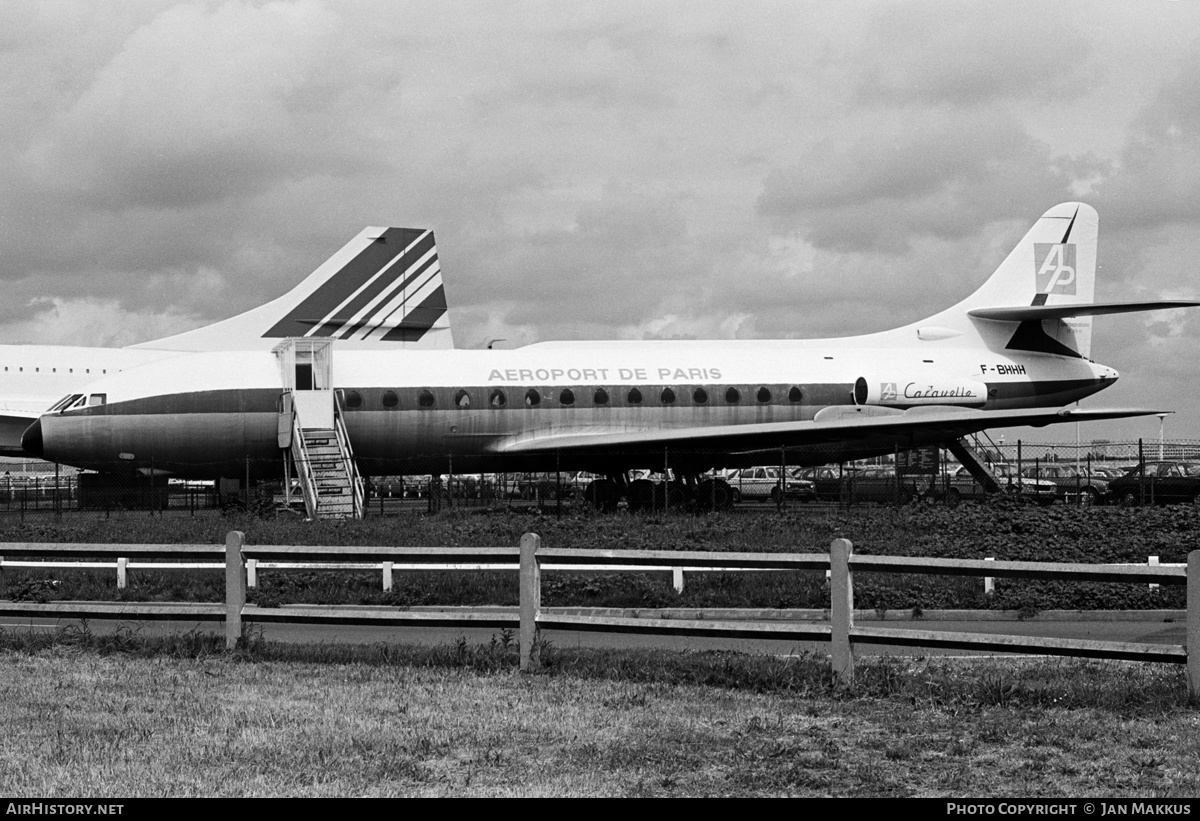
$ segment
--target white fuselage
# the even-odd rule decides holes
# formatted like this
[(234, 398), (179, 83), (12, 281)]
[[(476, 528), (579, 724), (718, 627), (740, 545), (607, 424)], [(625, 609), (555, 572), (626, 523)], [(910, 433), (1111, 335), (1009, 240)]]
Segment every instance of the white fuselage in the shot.
[[(398, 352), (334, 351), (332, 383), (343, 395), (346, 425), (364, 474), (441, 473), (450, 459), (461, 471), (544, 468), (552, 458), (543, 449), (536, 458), (518, 455), (513, 448), (523, 441), (547, 441), (566, 436), (690, 428), (812, 422), (821, 411), (832, 406), (868, 405), (898, 409), (932, 405), (988, 410), (1062, 406), (1102, 389), (1116, 379), (1116, 372), (1083, 359), (1030, 353), (1004, 354), (937, 343), (888, 348), (863, 345), (864, 339), (694, 342), (546, 343), (514, 350)], [(94, 405), (47, 416), (41, 420), (41, 447), (46, 458), (102, 470), (139, 466), (197, 475), (240, 475), (248, 459), (278, 462), (279, 396), (286, 386), (279, 359), (269, 352), (203, 353), (124, 371), (88, 386)], [(630, 448), (627, 467), (657, 466), (651, 448)], [(712, 465), (753, 464), (761, 455), (714, 454)], [(569, 467), (592, 469), (596, 459), (570, 456)], [(619, 458), (605, 457), (599, 467), (612, 471)]]
[(21, 344), (0, 345), (0, 410), (8, 410), (41, 413), (66, 395), (83, 391), (88, 384), (125, 370), (184, 353), (179, 351), (143, 349)]

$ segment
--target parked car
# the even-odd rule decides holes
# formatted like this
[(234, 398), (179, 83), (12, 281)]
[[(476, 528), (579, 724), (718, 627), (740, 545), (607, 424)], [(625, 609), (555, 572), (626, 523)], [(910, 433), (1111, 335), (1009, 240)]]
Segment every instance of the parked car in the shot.
[(746, 499), (764, 500), (769, 499), (779, 505), (785, 499), (806, 502), (815, 498), (812, 482), (796, 476), (793, 472), (789, 472), (785, 483), (780, 481), (780, 467), (754, 467), (737, 471), (727, 476), (726, 480), (732, 489), (734, 503)]
[(921, 495), (929, 481), (915, 476), (896, 477), (895, 468), (887, 466), (823, 466), (801, 470), (800, 476), (812, 482), (816, 496), (820, 500), (842, 502), (866, 501), (904, 504)]
[(575, 491), (575, 485), (571, 474), (559, 474), (550, 472), (516, 474), (507, 485), (507, 491), (510, 498), (518, 498), (523, 500), (550, 501), (573, 498)]
[[(1045, 505), (1053, 504), (1058, 495), (1057, 487), (1053, 482), (1043, 479), (1028, 478), (1017, 474), (1014, 466), (1004, 463), (993, 463), (988, 468), (997, 479), (1003, 493), (1017, 494), (1026, 499)], [(948, 504), (955, 505), (963, 499), (982, 500), (989, 495), (982, 485), (974, 478), (967, 467), (963, 466), (953, 473), (944, 484), (939, 482), (934, 495), (943, 495)]]
[(1123, 476), (1112, 481), (1109, 486), (1110, 494), (1119, 503), (1129, 507), (1143, 502), (1160, 504), (1177, 503), (1200, 503), (1200, 465), (1194, 463), (1170, 461), (1156, 461), (1133, 467)]
[(1090, 474), (1086, 468), (1068, 464), (1035, 464), (1024, 468), (1021, 472), (1022, 476), (1029, 479), (1043, 479), (1054, 483), (1059, 500), (1080, 498), (1083, 503), (1088, 504), (1105, 503), (1109, 497), (1109, 478), (1094, 468)]

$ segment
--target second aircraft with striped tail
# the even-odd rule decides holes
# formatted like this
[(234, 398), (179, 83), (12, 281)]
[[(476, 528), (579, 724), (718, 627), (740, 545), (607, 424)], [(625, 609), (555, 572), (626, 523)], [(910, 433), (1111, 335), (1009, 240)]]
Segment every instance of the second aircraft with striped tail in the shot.
[(95, 347), (28, 344), (0, 345), (0, 455), (21, 456), (20, 435), (40, 415), (66, 395), (76, 395), (91, 381), (153, 362), (161, 362), (201, 351), (269, 350), (286, 337), (330, 338), (339, 340), (339, 347), (390, 350), (453, 349), (453, 342), (437, 251), (432, 230), (422, 229), (367, 227), (283, 296), (234, 317), (176, 335), (126, 347)]

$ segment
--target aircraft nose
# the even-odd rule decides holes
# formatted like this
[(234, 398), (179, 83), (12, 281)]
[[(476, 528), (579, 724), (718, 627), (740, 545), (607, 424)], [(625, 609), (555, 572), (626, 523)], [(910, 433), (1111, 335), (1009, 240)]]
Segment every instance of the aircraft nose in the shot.
[(38, 458), (43, 458), (44, 454), (44, 447), (41, 421), (37, 420), (25, 430), (22, 436), (21, 443), (22, 447), (25, 451)]

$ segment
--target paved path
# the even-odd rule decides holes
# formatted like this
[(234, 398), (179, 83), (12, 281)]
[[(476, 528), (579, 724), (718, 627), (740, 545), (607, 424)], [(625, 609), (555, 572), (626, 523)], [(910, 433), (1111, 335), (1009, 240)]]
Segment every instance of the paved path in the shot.
[[(920, 619), (859, 620), (859, 624), (904, 629), (937, 630), (1179, 645), (1185, 642), (1185, 626), (1181, 618), (1167, 622), (1161, 613), (1148, 618), (1129, 614), (1106, 620), (1039, 617), (1034, 620), (983, 621), (972, 619), (943, 620), (939, 614), (931, 613)], [(318, 644), (369, 644), (382, 643), (439, 645), (450, 644), (464, 636), (471, 644), (484, 644), (501, 631), (493, 628), (420, 628), (294, 624), (271, 624), (261, 626), (266, 640)], [(718, 650), (779, 654), (828, 651), (828, 643), (745, 639), (723, 639), (563, 631), (555, 631), (544, 634), (553, 645), (562, 648), (587, 647), (619, 648), (624, 647), (657, 648), (679, 651)], [(121, 622), (146, 635), (167, 635), (196, 629), (220, 633), (220, 624), (171, 621)], [(923, 655), (962, 655), (962, 651), (934, 651), (915, 648), (884, 648), (860, 645), (860, 654)], [(45, 630), (71, 623), (44, 619), (3, 619), (0, 628)], [(121, 623), (93, 620), (89, 628), (97, 632), (114, 630)]]

